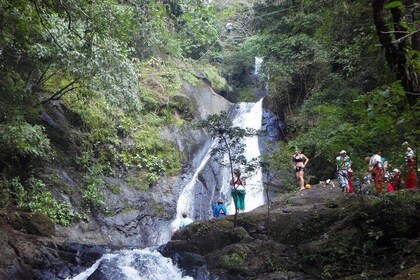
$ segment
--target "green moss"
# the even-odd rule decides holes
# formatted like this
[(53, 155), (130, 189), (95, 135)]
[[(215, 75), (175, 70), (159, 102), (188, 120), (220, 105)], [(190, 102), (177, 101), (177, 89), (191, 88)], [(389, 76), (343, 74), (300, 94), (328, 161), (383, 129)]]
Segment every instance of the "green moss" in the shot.
[(182, 118), (188, 121), (189, 121), (193, 120), (194, 116), (194, 110), (193, 106), (191, 102), (187, 97), (179, 95), (172, 97), (171, 104), (171, 106), (179, 113)]
[(194, 231), (196, 236), (200, 236), (207, 233), (209, 231), (210, 227), (210, 226), (204, 223), (196, 223), (198, 224), (193, 224), (193, 231)]
[(222, 264), (224, 269), (228, 269), (229, 270), (235, 269), (235, 270), (241, 267), (245, 267), (246, 265), (246, 254), (245, 254), (241, 252), (230, 252), (232, 253), (228, 253), (222, 256), (223, 260)]
[(204, 70), (207, 76), (207, 78), (210, 82), (213, 89), (217, 92), (219, 92), (225, 89), (227, 85), (226, 80), (222, 77), (221, 76), (217, 69), (213, 66), (209, 65), (205, 65), (205, 70)]
[(118, 195), (122, 193), (122, 188), (120, 186), (116, 185), (108, 185), (107, 187), (114, 195)]
[(255, 102), (255, 93), (256, 89), (254, 88), (246, 87), (248, 88), (243, 88), (239, 90), (239, 101), (242, 102)]
[(164, 217), (165, 211), (164, 213), (165, 205), (161, 203), (157, 203), (156, 201), (152, 200), (148, 202), (150, 206), (154, 211), (154, 216), (159, 217)]
[(127, 180), (129, 187), (130, 187), (136, 190), (140, 190), (145, 191), (149, 190), (150, 186), (145, 179), (145, 175), (140, 175), (140, 177), (136, 177), (130, 176)]

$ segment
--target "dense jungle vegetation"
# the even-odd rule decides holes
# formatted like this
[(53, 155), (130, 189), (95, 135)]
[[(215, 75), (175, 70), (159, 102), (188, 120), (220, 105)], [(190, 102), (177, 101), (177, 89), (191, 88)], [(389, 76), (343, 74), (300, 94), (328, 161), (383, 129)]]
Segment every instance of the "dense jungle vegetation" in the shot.
[[(333, 176), (335, 155), (340, 149), (348, 150), (357, 172), (365, 172), (364, 157), (380, 149), (395, 168), (403, 164), (402, 142), (408, 141), (412, 147), (419, 147), (419, 54), (420, 48), (419, 5), (416, 1), (342, 0), (227, 1), (181, 0), (177, 1), (119, 0), (78, 0), (64, 1), (42, 0), (0, 0), (0, 187), (0, 207), (13, 207), (45, 213), (56, 222), (67, 225), (76, 218), (64, 203), (57, 200), (57, 188), (62, 192), (74, 192), (63, 186), (54, 185), (54, 173), (47, 183), (36, 174), (40, 162), (73, 168), (84, 174), (78, 190), (84, 207), (102, 207), (103, 176), (116, 176), (121, 169), (138, 171), (128, 179), (134, 187), (147, 190), (164, 174), (172, 175), (180, 173), (184, 158), (171, 142), (163, 139), (160, 133), (168, 124), (181, 127), (193, 120), (192, 108), (178, 95), (181, 79), (199, 85), (198, 71), (203, 71), (215, 90), (232, 101), (254, 101), (253, 92), (268, 85), (270, 109), (286, 120), (288, 127), (287, 143), (279, 144), (285, 152), (275, 158), (276, 168), (289, 169), (289, 149), (298, 146), (311, 159), (309, 169), (312, 176), (323, 179)], [(77, 132), (61, 126), (61, 135), (48, 133), (49, 127), (59, 125), (50, 119), (48, 114), (54, 106), (59, 106)], [(258, 80), (250, 74), (255, 56), (264, 58), (262, 79)], [(227, 19), (234, 21), (234, 31), (229, 35), (224, 31)]]

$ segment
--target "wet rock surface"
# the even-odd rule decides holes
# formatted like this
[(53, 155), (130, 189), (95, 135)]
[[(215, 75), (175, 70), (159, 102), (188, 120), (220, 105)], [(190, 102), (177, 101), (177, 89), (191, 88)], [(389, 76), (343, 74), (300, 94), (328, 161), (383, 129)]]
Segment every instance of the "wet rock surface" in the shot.
[[(377, 279), (391, 278), (395, 275), (396, 279), (413, 279), (419, 272), (417, 263), (420, 249), (418, 233), (411, 236), (410, 244), (418, 243), (409, 254), (399, 254), (391, 249), (372, 248), (382, 261), (373, 260), (357, 252), (368, 246), (390, 246), (385, 239), (383, 245), (372, 245), (383, 237), (371, 237), (372, 233), (366, 233), (366, 227), (373, 223), (383, 226), (384, 221), (375, 220), (388, 218), (375, 216), (377, 209), (374, 201), (378, 202), (380, 198), (372, 197), (364, 197), (354, 194), (343, 194), (340, 188), (324, 188), (318, 185), (306, 191), (280, 196), (272, 200), (269, 219), (267, 215), (267, 206), (263, 206), (253, 211), (238, 215), (238, 227), (233, 228), (233, 216), (195, 223), (175, 233), (170, 242), (160, 248), (162, 254), (173, 259), (187, 274), (197, 279), (318, 279), (330, 273), (329, 279), (366, 279), (370, 277)], [(400, 232), (397, 225), (399, 221), (393, 218), (386, 227), (391, 231), (399, 231), (399, 238), (405, 239), (409, 229)], [(412, 219), (410, 223), (413, 229), (419, 227), (419, 220), (413, 215), (405, 215), (405, 219)], [(397, 263), (402, 263), (409, 269), (402, 272)], [(363, 263), (355, 264), (353, 259), (358, 259)], [(352, 265), (348, 267), (348, 258), (352, 259)], [(418, 204), (418, 197), (411, 203)], [(399, 201), (396, 196), (389, 199)], [(397, 223), (393, 229), (390, 223)], [(406, 195), (416, 195), (409, 191)], [(365, 214), (359, 215), (358, 211)]]
[[(196, 222), (174, 233), (171, 241), (158, 249), (163, 255), (169, 257), (183, 270), (184, 274), (200, 280), (235, 279), (318, 279), (328, 271), (334, 279), (392, 279), (417, 279), (419, 271), (418, 263), (419, 241), (418, 230), (418, 191), (404, 191), (399, 194), (391, 194), (389, 198), (363, 197), (352, 194), (344, 194), (339, 189), (325, 188), (315, 186), (309, 190), (276, 197), (272, 200), (269, 219), (267, 215), (267, 206), (260, 207), (251, 212), (240, 214), (238, 218), (238, 227), (233, 228), (233, 216)], [(21, 217), (32, 214), (18, 212), (13, 215), (0, 214), (0, 249), (2, 253), (0, 260), (0, 279), (64, 279), (76, 275), (91, 266), (106, 253), (111, 252), (112, 248), (95, 245), (85, 245), (70, 243), (51, 234), (51, 230), (48, 226), (38, 231), (30, 231)], [(88, 279), (116, 279), (121, 277), (118, 265), (114, 260), (105, 259)], [(358, 252), (358, 248), (365, 249), (369, 244), (377, 247), (369, 250), (378, 250), (375, 255), (379, 262), (369, 257), (365, 264), (352, 261), (351, 270), (342, 265), (350, 259), (367, 257)], [(392, 235), (392, 240), (407, 241), (407, 246), (404, 252), (390, 248), (391, 244), (385, 238), (391, 239)], [(403, 205), (408, 209), (401, 209), (398, 196), (413, 196)], [(391, 199), (388, 210), (381, 205), (381, 199)], [(410, 211), (400, 217), (395, 213), (396, 209)], [(397, 216), (381, 216), (385, 211), (390, 211)], [(333, 263), (344, 270), (333, 272)], [(49, 219), (33, 215), (35, 221)], [(381, 227), (387, 228), (388, 232), (380, 233)], [(127, 216), (138, 214), (134, 211)], [(358, 254), (354, 254), (350, 250), (354, 250)], [(406, 224), (400, 218), (404, 217)]]
[[(0, 264), (0, 279), (26, 280), (31, 279), (65, 279), (70, 276), (81, 272), (91, 265), (105, 253), (107, 249), (105, 247), (96, 245), (83, 245), (74, 243), (70, 243), (53, 237), (54, 231), (50, 226), (54, 224), (46, 217), (36, 213), (27, 213), (17, 212), (12, 215), (0, 214), (0, 249), (1, 253)], [(32, 217), (34, 221), (28, 222), (20, 218), (23, 217)], [(38, 222), (42, 220), (44, 224), (35, 226), (33, 224)]]

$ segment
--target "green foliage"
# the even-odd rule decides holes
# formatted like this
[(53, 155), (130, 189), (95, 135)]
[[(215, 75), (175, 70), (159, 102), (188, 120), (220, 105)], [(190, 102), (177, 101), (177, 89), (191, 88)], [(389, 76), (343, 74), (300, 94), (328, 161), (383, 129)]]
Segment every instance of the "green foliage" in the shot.
[(206, 74), (208, 80), (209, 80), (212, 87), (216, 92), (219, 92), (225, 89), (227, 85), (226, 80), (220, 76), (219, 72), (218, 71), (214, 66), (208, 65), (204, 65), (203, 67)]
[(55, 199), (51, 192), (46, 190), (46, 186), (41, 180), (31, 177), (29, 179), (27, 188), (24, 187), (19, 179), (15, 178), (11, 180), (6, 180), (3, 178), (1, 182), (2, 188), (9, 190), (9, 194), (12, 194), (16, 200), (17, 207), (24, 210), (41, 213), (45, 215), (55, 222), (65, 226), (70, 225), (74, 218), (74, 215), (71, 208), (68, 204), (59, 202)]
[(196, 0), (192, 1), (181, 1), (181, 5), (183, 10), (182, 16), (178, 20), (177, 25), (178, 33), (178, 37), (180, 41), (184, 56), (190, 57), (196, 59), (201, 57), (210, 48), (214, 46), (218, 39), (219, 33), (216, 22), (216, 16), (212, 8), (203, 0)]
[(419, 117), (418, 113), (410, 111), (405, 102), (404, 92), (398, 82), (389, 87), (379, 89), (364, 96), (354, 92), (348, 93), (345, 105), (339, 104), (325, 104), (321, 105), (311, 97), (308, 101), (312, 106), (304, 106), (299, 119), (308, 119), (316, 122), (305, 122), (304, 126), (297, 129), (305, 132), (297, 137), (290, 144), (306, 149), (312, 157), (310, 165), (321, 167), (313, 171), (323, 179), (330, 178), (334, 172), (334, 160), (338, 152), (342, 149), (346, 150), (352, 159), (354, 168), (363, 172), (367, 166), (363, 160), (366, 156), (371, 155), (377, 150), (382, 150), (383, 154), (392, 165), (397, 168), (402, 165), (404, 152), (400, 145), (405, 141), (416, 143), (415, 135), (418, 131), (415, 119)]
[(9, 207), (12, 203), (13, 201), (13, 197), (14, 193), (12, 187), (12, 186), (16, 184), (16, 180), (6, 180), (6, 179), (2, 177), (0, 180), (0, 208), (5, 208)]
[[(413, 147), (418, 145), (418, 105), (409, 107), (404, 89), (400, 82), (396, 81), (392, 69), (388, 70), (379, 48), (375, 47), (378, 39), (372, 18), (372, 10), (367, 0), (349, 1), (315, 1), (309, 0), (296, 5), (291, 1), (257, 3), (255, 9), (257, 16), (254, 23), (261, 31), (246, 42), (245, 47), (250, 54), (264, 56), (263, 71), (270, 76), (269, 85), (271, 93), (271, 109), (285, 115), (291, 146), (299, 146), (310, 159), (308, 169), (320, 179), (331, 178), (335, 176), (334, 160), (338, 151), (345, 149), (349, 153), (358, 176), (365, 172), (366, 166), (362, 159), (380, 149), (394, 167), (399, 167), (402, 162), (401, 143), (408, 141)], [(388, 8), (400, 7), (401, 1), (391, 1)], [(278, 10), (282, 11), (280, 15), (276, 14)]]
[(296, 190), (298, 186), (296, 179), (296, 175), (292, 166), (291, 159), (294, 149), (283, 142), (279, 142), (277, 146), (273, 147), (269, 147), (270, 150), (265, 153), (262, 158), (263, 166), (268, 171), (268, 185), (273, 180), (278, 180), (283, 188), (289, 191)]
[(21, 120), (17, 120), (10, 123), (0, 124), (0, 150), (3, 155), (14, 157), (22, 157), (29, 156), (41, 158), (48, 155), (50, 148), (50, 144), (49, 140), (44, 133), (44, 127), (37, 125), (33, 125)]
[(90, 173), (84, 177), (84, 188), (82, 191), (82, 198), (85, 205), (94, 207), (99, 208), (103, 207), (105, 204), (105, 198), (102, 190), (104, 186), (104, 182), (102, 176), (102, 169), (98, 166), (94, 166), (90, 171)]
[[(233, 170), (233, 166), (237, 167), (242, 166), (246, 172), (252, 172), (256, 167), (256, 163), (248, 161), (244, 155), (245, 145), (243, 142), (244, 137), (255, 136), (257, 132), (252, 129), (243, 129), (233, 125), (226, 112), (219, 113), (208, 116), (206, 120), (200, 121), (197, 125), (197, 127), (206, 129), (213, 139), (217, 139), (218, 145), (212, 148), (211, 154), (217, 157), (219, 163), (230, 167), (231, 173)], [(228, 162), (224, 162), (224, 157), (226, 153), (229, 159)], [(233, 172), (231, 177), (233, 178)]]

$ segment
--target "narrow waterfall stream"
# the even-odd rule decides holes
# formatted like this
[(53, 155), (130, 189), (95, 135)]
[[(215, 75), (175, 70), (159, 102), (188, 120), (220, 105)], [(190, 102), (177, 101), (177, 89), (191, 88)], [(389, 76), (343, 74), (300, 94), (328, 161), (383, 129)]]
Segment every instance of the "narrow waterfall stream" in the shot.
[[(233, 125), (243, 128), (251, 128), (257, 130), (261, 129), (262, 117), (262, 99), (256, 103), (237, 103), (233, 109)], [(265, 203), (264, 192), (262, 180), (262, 172), (259, 168), (256, 173), (246, 179), (245, 211), (245, 212), (249, 212)], [(226, 168), (223, 171), (223, 183), (221, 192), (223, 197), (228, 198), (225, 199), (229, 214), (234, 214), (235, 212), (233, 201), (230, 196), (230, 192), (231, 188), (229, 184), (231, 177), (230, 171)], [(245, 151), (245, 156), (249, 162), (252, 158), (258, 158), (261, 154), (258, 136), (247, 137), (243, 140), (246, 146)]]
[[(193, 163), (196, 166), (180, 195), (177, 204), (177, 212), (171, 226), (172, 230), (178, 229), (182, 213), (186, 213), (195, 220), (212, 218), (212, 207), (219, 197), (223, 198), (228, 208), (228, 213), (233, 214), (235, 210), (231, 196), (229, 183), (231, 176), (228, 168), (213, 169), (205, 174), (204, 169), (209, 168), (214, 168), (215, 164), (211, 159), (210, 152), (218, 142), (209, 140), (198, 153)], [(172, 264), (172, 260), (164, 257), (154, 248), (146, 248), (144, 249), (126, 249), (105, 254), (88, 269), (73, 278), (66, 278), (72, 280), (98, 279), (105, 280), (117, 279), (122, 280), (152, 280), (169, 279), (176, 280), (193, 279), (182, 275), (182, 271)], [(262, 99), (256, 103), (238, 103), (232, 108), (231, 115), (234, 126), (259, 130), (262, 122)], [(245, 213), (265, 204), (262, 180), (262, 173), (260, 169), (247, 179), (245, 204), (246, 206)], [(246, 146), (245, 153), (248, 160), (260, 156), (260, 146), (258, 136), (244, 138)], [(170, 240), (162, 240), (164, 244)], [(168, 233), (161, 236), (169, 236)]]
[[(197, 168), (191, 179), (180, 194), (177, 204), (177, 215), (171, 226), (176, 230), (181, 219), (181, 215), (185, 212), (188, 216), (198, 220), (212, 218), (212, 208), (219, 197), (223, 199), (228, 209), (228, 214), (234, 214), (235, 210), (230, 193), (231, 188), (229, 184), (231, 177), (229, 168), (212, 169), (212, 172), (203, 172), (203, 169), (208, 166), (214, 164), (211, 160), (211, 150), (218, 144), (215, 140), (207, 148), (206, 154)], [(231, 117), (234, 125), (242, 128), (251, 128), (257, 130), (261, 129), (262, 117), (262, 99), (256, 103), (248, 103), (242, 102), (235, 105), (231, 110)], [(247, 180), (245, 203), (245, 212), (250, 211), (264, 204), (264, 198), (261, 168)], [(258, 136), (253, 137), (247, 137), (244, 139), (245, 149), (245, 155), (248, 161), (261, 155)], [(214, 173), (220, 173), (215, 175)]]

